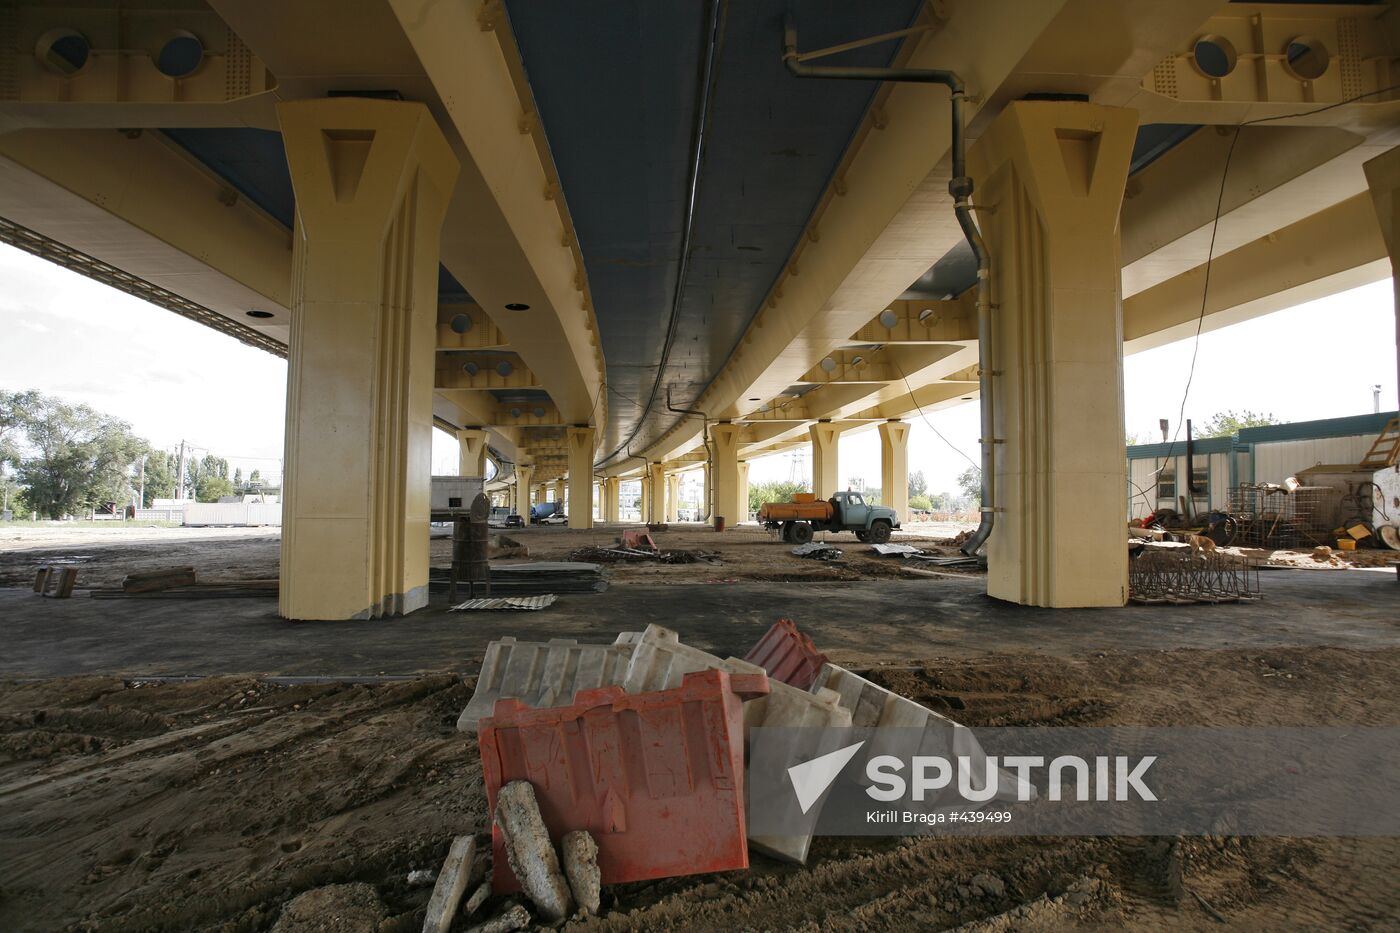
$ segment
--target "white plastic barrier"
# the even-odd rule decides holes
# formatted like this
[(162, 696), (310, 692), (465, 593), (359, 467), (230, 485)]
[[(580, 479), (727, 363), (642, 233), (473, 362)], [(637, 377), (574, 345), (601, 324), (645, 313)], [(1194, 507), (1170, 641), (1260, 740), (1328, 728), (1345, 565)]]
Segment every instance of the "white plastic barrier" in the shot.
[(715, 668), (734, 673), (766, 673), (762, 667), (734, 657), (724, 659), (681, 643), (677, 632), (652, 623), (637, 640), (622, 683), (626, 692), (635, 694), (668, 689), (680, 686), (684, 674)]
[(497, 699), (516, 698), (533, 707), (552, 707), (572, 703), (576, 691), (620, 684), (633, 650), (631, 644), (581, 645), (571, 639), (555, 639), (546, 643), (518, 642), (511, 636), (488, 644), (474, 694), (458, 719), (458, 730), (475, 733), (479, 719), (492, 715)]
[[(954, 759), (964, 756), (970, 759), (972, 775), (985, 774), (986, 756), (972, 730), (913, 701), (887, 690), (840, 666), (828, 663), (821, 668), (811, 688), (812, 693), (827, 688), (839, 694), (841, 705), (852, 712), (852, 726), (900, 730), (919, 729), (924, 731), (918, 754)], [(864, 784), (865, 764), (870, 758), (897, 752), (901, 746), (907, 752), (907, 734), (889, 733), (883, 738), (877, 731), (859, 752), (857, 770)], [(1000, 771), (996, 801), (1014, 802), (1019, 782), (1010, 772)], [(1036, 790), (1028, 785), (1027, 791), (1033, 799)]]

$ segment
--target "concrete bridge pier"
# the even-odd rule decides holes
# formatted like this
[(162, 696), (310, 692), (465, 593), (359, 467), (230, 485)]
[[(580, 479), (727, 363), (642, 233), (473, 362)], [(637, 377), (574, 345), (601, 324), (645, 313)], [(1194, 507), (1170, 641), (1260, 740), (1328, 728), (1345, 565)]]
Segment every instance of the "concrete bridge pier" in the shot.
[(410, 612), (428, 602), (428, 534), (434, 359), (440, 231), (460, 165), (426, 107), (420, 103), (342, 98), (283, 102), (277, 108), (296, 200), (284, 492), (279, 611), (286, 618), (312, 620), (372, 618)]

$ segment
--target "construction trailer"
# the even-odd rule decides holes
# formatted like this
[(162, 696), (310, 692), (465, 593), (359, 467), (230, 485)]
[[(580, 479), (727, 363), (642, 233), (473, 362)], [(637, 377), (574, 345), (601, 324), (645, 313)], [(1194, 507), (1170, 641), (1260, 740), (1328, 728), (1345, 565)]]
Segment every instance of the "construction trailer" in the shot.
[[(1165, 507), (1180, 511), (1182, 497), (1189, 497), (1191, 513), (1231, 508), (1232, 491), (1260, 484), (1281, 484), (1290, 477), (1298, 477), (1305, 485), (1332, 486), (1338, 489), (1336, 507), (1341, 509), (1346, 492), (1337, 473), (1353, 474), (1397, 413), (1393, 411), (1329, 419), (1247, 428), (1229, 436), (1193, 440), (1189, 457), (1184, 437), (1170, 443), (1135, 445), (1127, 447), (1129, 517), (1139, 519)], [(1314, 479), (1322, 467), (1335, 478), (1325, 483)], [(1393, 524), (1400, 516), (1386, 505)], [(1374, 480), (1375, 468), (1363, 471)], [(1360, 474), (1351, 479), (1361, 482)]]

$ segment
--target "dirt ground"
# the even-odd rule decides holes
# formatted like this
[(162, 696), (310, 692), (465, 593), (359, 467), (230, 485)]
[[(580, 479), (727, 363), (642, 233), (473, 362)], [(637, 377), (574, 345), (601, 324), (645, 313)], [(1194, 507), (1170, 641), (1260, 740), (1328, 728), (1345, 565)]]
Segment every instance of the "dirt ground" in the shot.
[[(49, 526), (0, 528), (0, 586), (31, 585), (37, 565), (62, 562), (79, 567), (78, 588), (119, 586), (126, 574), (176, 566), (194, 566), (201, 581), (214, 582), (277, 576), (281, 532), (274, 528), (204, 528), (109, 526), (102, 523), (56, 523)], [(844, 551), (839, 561), (796, 558), (778, 536), (750, 524), (717, 534), (703, 525), (682, 524), (652, 535), (662, 551), (685, 550), (704, 556), (695, 563), (619, 562), (607, 564), (613, 585), (750, 581), (819, 582), (911, 577), (923, 573), (981, 573), (977, 568), (933, 566), (892, 557), (880, 557), (848, 533), (818, 535), (815, 540), (831, 543)], [(528, 547), (529, 557), (504, 560), (569, 560), (579, 547), (615, 545), (625, 526), (609, 525), (582, 532), (546, 525), (500, 532)], [(1344, 570), (1359, 567), (1387, 567), (1400, 553), (1388, 550), (1332, 551), (1325, 560), (1315, 559), (1312, 549), (1273, 551), (1232, 549), (1271, 566), (1316, 570)], [(892, 543), (911, 544), (937, 555), (958, 556), (957, 547), (948, 542), (974, 525), (958, 523), (909, 524), (893, 534)], [(450, 540), (436, 536), (429, 547), (434, 567), (450, 565)]]
[[(357, 906), (366, 923), (325, 929), (418, 930), (431, 887), (409, 887), (408, 872), (439, 865), (454, 834), (488, 829), (475, 739), (455, 731), (455, 720), (474, 684), (444, 675), (395, 683), (277, 686), (234, 677), (154, 684), (89, 677), (2, 685), (0, 699), (0, 930), (269, 930), (295, 896), (314, 890), (324, 902), (371, 886), (380, 902)], [(1400, 839), (1180, 838), (922, 838), (818, 838), (806, 869), (754, 855), (751, 871), (612, 886), (605, 890), (603, 916), (564, 926), (571, 930), (905, 930), (909, 929), (1052, 930), (1126, 926), (1137, 930), (1394, 928), (1400, 915)], [(1400, 723), (1400, 699), (1394, 691), (1400, 651), (1311, 648), (1259, 652), (1186, 650), (1064, 659), (990, 656), (971, 660), (932, 659), (874, 669), (871, 678), (972, 725), (1379, 725)], [(478, 919), (505, 906), (494, 896)]]
[[(100, 523), (56, 523), (51, 526), (0, 528), (0, 586), (31, 585), (37, 565), (64, 562), (79, 567), (78, 588), (118, 586), (128, 573), (178, 566), (194, 566), (200, 580), (212, 582), (277, 576), (281, 533), (275, 528), (208, 528), (105, 526)], [(777, 536), (754, 526), (743, 526), (718, 534), (701, 525), (676, 525), (652, 536), (662, 551), (691, 550), (712, 556), (690, 564), (608, 563), (611, 583), (689, 583), (721, 580), (832, 581), (908, 576), (901, 559), (879, 557), (848, 533), (817, 536), (843, 549), (840, 562), (795, 558)], [(624, 526), (603, 526), (587, 531), (538, 526), (501, 532), (527, 546), (530, 557), (505, 560), (567, 560), (579, 547), (614, 545)], [(972, 526), (950, 523), (929, 524), (894, 533), (894, 540), (954, 556), (957, 547), (936, 545)], [(429, 547), (433, 566), (450, 566), (450, 539), (434, 536)], [(931, 568), (940, 572), (965, 572), (954, 568)]]

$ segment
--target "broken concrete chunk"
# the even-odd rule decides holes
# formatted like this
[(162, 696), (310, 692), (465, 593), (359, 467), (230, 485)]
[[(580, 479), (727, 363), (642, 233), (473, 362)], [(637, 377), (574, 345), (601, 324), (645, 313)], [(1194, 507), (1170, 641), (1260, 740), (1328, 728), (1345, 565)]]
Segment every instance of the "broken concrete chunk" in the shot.
[(530, 913), (523, 905), (513, 904), (505, 911), (479, 925), (469, 928), (468, 933), (510, 933), (528, 926), (531, 919)]
[(476, 849), (475, 836), (463, 835), (454, 839), (445, 860), (428, 904), (423, 927), (424, 933), (445, 933), (451, 926), (466, 887), (470, 880), (475, 863)]
[(601, 879), (597, 860), (598, 854), (598, 845), (587, 831), (580, 830), (567, 833), (561, 840), (562, 864), (573, 896), (579, 907), (585, 914), (595, 915), (599, 912)]
[(533, 786), (528, 781), (513, 781), (502, 786), (496, 798), (495, 824), (501, 831), (509, 865), (524, 892), (548, 921), (561, 921), (573, 912), (573, 903), (568, 884), (561, 870), (557, 856), (539, 810)]
[(462, 909), (462, 916), (469, 917), (475, 913), (492, 893), (491, 883), (489, 878), (476, 888), (467, 900)]

